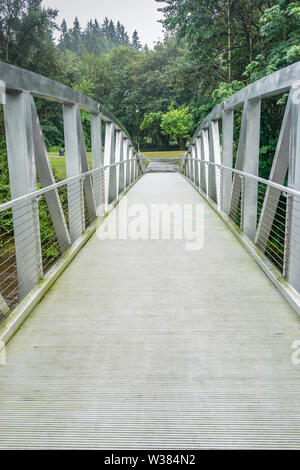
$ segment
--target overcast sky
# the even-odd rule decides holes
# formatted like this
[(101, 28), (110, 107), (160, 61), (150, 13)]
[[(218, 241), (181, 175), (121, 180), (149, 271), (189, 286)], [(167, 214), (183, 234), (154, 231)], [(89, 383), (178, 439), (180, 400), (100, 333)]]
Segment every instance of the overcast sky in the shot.
[(58, 9), (59, 13), (57, 21), (60, 25), (63, 18), (66, 18), (69, 28), (72, 24), (75, 16), (79, 18), (81, 25), (85, 25), (90, 18), (97, 18), (101, 24), (105, 16), (112, 18), (114, 22), (120, 21), (131, 36), (134, 30), (137, 29), (142, 43), (147, 43), (151, 48), (157, 40), (163, 37), (162, 26), (158, 21), (162, 16), (157, 10), (161, 5), (154, 0), (44, 0), (43, 5)]

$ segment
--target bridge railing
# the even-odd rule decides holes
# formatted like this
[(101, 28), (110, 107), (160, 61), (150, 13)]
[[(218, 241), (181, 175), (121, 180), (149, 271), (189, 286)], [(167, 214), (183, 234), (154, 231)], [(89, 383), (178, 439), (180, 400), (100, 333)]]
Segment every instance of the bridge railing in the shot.
[[(219, 214), (226, 220), (259, 262), (262, 267), (300, 313), (299, 295), (300, 291), (300, 68), (299, 62), (264, 78), (243, 89), (216, 107), (200, 125), (192, 139), (183, 162), (183, 173), (212, 205)], [(260, 133), (261, 129), (261, 104), (262, 100), (282, 93), (288, 93), (288, 98), (271, 169), (269, 179), (259, 178)], [(242, 107), (243, 111), (237, 152), (234, 160), (233, 149), (234, 111)]]
[[(51, 277), (51, 270), (81, 242), (95, 230), (98, 219), (104, 217), (126, 191), (130, 188), (143, 172), (139, 157), (126, 131), (114, 116), (101, 105), (88, 97), (58, 83), (24, 70), (0, 62), (0, 76), (5, 127), (11, 200), (0, 205), (0, 323), (24, 299), (26, 299), (45, 277)], [(34, 97), (61, 103), (63, 112), (66, 159), (66, 179), (62, 181), (55, 181), (36, 107)], [(90, 115), (92, 156), (92, 169), (89, 166), (80, 112), (82, 109)], [(102, 128), (105, 124), (104, 159), (102, 155)]]

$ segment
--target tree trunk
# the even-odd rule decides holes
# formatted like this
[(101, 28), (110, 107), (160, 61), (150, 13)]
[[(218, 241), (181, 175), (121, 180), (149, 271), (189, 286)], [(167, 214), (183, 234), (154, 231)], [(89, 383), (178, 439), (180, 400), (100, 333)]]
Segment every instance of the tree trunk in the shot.
[(228, 49), (228, 82), (230, 83), (232, 80), (232, 72), (231, 57), (232, 53), (231, 44), (231, 23), (230, 4), (230, 0), (228, 0), (227, 3), (227, 23), (228, 27), (227, 29)]
[(249, 41), (250, 57), (250, 64), (252, 63), (253, 59), (253, 41), (251, 28), (250, 26), (249, 37)]
[(9, 44), (9, 42), (7, 39), (5, 46), (5, 53), (6, 61), (9, 62), (9, 52), (8, 48)]
[(181, 135), (179, 135), (179, 140), (180, 150), (184, 150), (185, 149), (185, 145), (183, 136)]

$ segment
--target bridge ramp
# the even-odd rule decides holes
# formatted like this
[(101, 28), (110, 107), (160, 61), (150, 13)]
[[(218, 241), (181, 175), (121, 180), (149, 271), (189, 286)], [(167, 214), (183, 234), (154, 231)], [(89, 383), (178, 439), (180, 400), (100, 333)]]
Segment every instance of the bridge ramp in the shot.
[(152, 203), (195, 203), (204, 205), (204, 248), (198, 251), (186, 251), (185, 241), (112, 240), (100, 241), (96, 235), (91, 239), (18, 332), (7, 348), (7, 364), (0, 367), (0, 448), (36, 449), (41, 448), (166, 449), (237, 448), (300, 448), (300, 366), (291, 362), (291, 343), (300, 337), (300, 320), (229, 230), (194, 189), (179, 173), (154, 173), (143, 176), (128, 194), (128, 204), (143, 203), (148, 207)]
[(147, 173), (160, 172), (179, 172), (180, 170), (180, 165), (182, 160), (179, 156), (175, 158), (148, 158), (149, 162), (149, 164), (146, 170)]

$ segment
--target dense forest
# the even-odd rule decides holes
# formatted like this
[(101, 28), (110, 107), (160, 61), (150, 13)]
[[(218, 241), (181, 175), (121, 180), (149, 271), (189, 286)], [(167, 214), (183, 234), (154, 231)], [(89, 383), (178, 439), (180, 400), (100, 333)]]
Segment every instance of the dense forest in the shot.
[[(286, 0), (158, 0), (156, 5), (162, 11), (165, 36), (163, 42), (158, 42), (152, 50), (141, 44), (137, 30), (130, 38), (123, 24), (104, 18), (94, 18), (82, 26), (76, 16), (72, 25), (68, 25), (65, 20), (59, 26), (56, 21), (58, 11), (42, 7), (42, 0), (0, 0), (0, 60), (46, 75), (93, 97), (112, 111), (121, 121), (135, 140), (139, 140), (142, 148), (150, 147), (165, 148), (175, 139), (182, 148), (200, 122), (215, 104), (223, 100), (239, 89), (263, 76), (300, 60), (300, 7), (298, 2)], [(268, 102), (262, 113), (262, 167), (267, 166), (275, 146), (275, 138), (269, 124), (272, 113), (272, 122), (279, 125), (286, 96)], [(38, 102), (37, 104), (48, 147), (63, 146), (62, 115), (60, 105)], [(87, 130), (89, 116), (83, 116)], [(1, 144), (4, 148), (3, 126), (1, 126), (2, 137)], [(58, 41), (53, 40), (58, 30), (60, 36)]]

